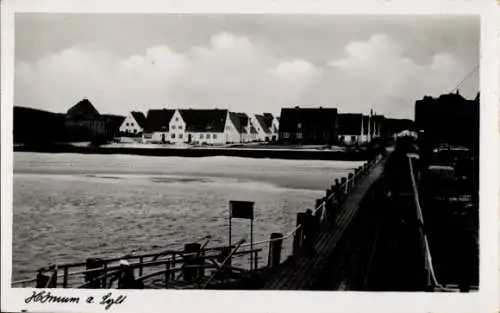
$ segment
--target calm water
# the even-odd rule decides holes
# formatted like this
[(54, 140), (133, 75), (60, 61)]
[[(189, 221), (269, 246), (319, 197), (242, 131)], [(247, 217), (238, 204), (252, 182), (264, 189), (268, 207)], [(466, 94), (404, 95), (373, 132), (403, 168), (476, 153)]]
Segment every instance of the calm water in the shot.
[[(226, 244), (228, 239), (228, 200), (244, 200), (255, 201), (254, 241), (267, 239), (271, 232), (287, 232), (294, 228), (296, 213), (314, 205), (315, 199), (324, 195), (324, 190), (338, 177), (345, 176), (351, 170), (362, 163), (358, 162), (254, 159), (223, 157), (198, 158), (89, 155), (65, 154), (14, 153), (13, 200), (13, 280), (33, 277), (33, 271), (50, 263), (83, 261), (88, 257), (117, 256), (132, 252), (149, 252), (193, 241), (207, 235), (212, 235), (211, 245)], [(233, 220), (233, 241), (243, 238), (249, 239), (248, 220)]]

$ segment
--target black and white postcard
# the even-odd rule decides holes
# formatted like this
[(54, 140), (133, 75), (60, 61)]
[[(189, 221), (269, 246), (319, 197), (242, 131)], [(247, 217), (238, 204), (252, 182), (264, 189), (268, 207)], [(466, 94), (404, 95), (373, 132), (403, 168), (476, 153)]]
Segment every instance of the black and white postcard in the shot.
[(51, 312), (110, 312), (166, 310), (180, 312), (284, 312), (304, 310), (314, 312), (492, 312), (498, 308), (498, 164), (498, 90), (500, 83), (498, 9), (494, 3), (444, 2), (439, 5), (405, 5), (375, 1), (364, 6), (328, 4), (313, 0), (311, 5), (265, 2), (240, 4), (232, 3), (124, 3), (64, 4), (60, 2), (6, 1), (2, 9), (2, 311)]

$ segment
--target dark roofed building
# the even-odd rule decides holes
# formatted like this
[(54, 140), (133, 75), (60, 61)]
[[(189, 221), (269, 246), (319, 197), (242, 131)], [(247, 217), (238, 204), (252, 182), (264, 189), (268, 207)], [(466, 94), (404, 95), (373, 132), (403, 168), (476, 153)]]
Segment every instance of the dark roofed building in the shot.
[(457, 145), (466, 147), (476, 152), (479, 150), (479, 104), (479, 96), (472, 100), (466, 99), (458, 93), (445, 94), (435, 98), (427, 96), (420, 100), (416, 101), (415, 108), (415, 125), (419, 132), (419, 142), (425, 142), (425, 148), (422, 144), (420, 149), (428, 151), (441, 144)]
[(118, 136), (120, 127), (126, 118), (126, 117), (121, 115), (103, 114), (102, 117), (106, 119), (108, 130), (113, 136)]
[(66, 119), (71, 119), (75, 120), (88, 119), (98, 118), (100, 115), (96, 108), (93, 105), (88, 99), (83, 99), (69, 109), (66, 114)]
[(13, 111), (13, 137), (14, 143), (18, 144), (22, 143), (24, 144), (37, 145), (50, 144), (50, 143), (66, 141), (67, 139), (66, 135), (65, 120), (64, 114), (60, 114), (41, 110), (24, 107), (14, 106)]
[(279, 140), (282, 142), (292, 142), (318, 144), (331, 144), (337, 142), (337, 108), (302, 108), (296, 107), (294, 108), (282, 108), (280, 116), (279, 135)]
[[(271, 128), (270, 130), (271, 124), (268, 124), (268, 120), (264, 115), (260, 115), (256, 114), (255, 116), (256, 122), (257, 120), (258, 125), (266, 135), (271, 133)], [(272, 119), (272, 115), (271, 118)], [(272, 124), (272, 120), (271, 121)]]
[(361, 142), (363, 133), (363, 115), (356, 113), (346, 113), (342, 114), (338, 114), (337, 119), (339, 142), (347, 144), (356, 144)]
[(246, 113), (241, 113), (229, 112), (229, 116), (238, 133), (243, 134), (244, 134), (248, 132), (248, 128), (249, 118)]
[(250, 141), (250, 140), (249, 118), (246, 113), (241, 113), (229, 112), (229, 116), (234, 126), (240, 137), (240, 142), (246, 142)]
[(157, 132), (169, 132), (169, 124), (172, 117), (175, 111), (176, 110), (170, 109), (154, 109), (152, 110), (148, 110), (147, 116), (145, 121), (144, 134), (151, 134)]
[(109, 130), (107, 118), (100, 115), (98, 111), (88, 99), (83, 99), (69, 109), (65, 115), (65, 123), (68, 135), (69, 141), (93, 141), (97, 139), (101, 140), (112, 136), (113, 135)]
[(142, 136), (145, 127), (147, 123), (146, 118), (142, 112), (132, 111), (127, 116), (122, 122), (119, 129), (121, 135), (126, 136), (131, 136), (135, 137), (138, 136)]
[(146, 124), (146, 118), (143, 112), (132, 111), (131, 114), (134, 118), (140, 127), (144, 129), (144, 128)]
[(228, 112), (226, 109), (218, 110), (220, 109), (185, 109), (179, 111), (183, 119), (186, 124), (186, 131), (195, 133), (198, 132), (211, 132), (220, 133), (224, 132), (226, 123), (226, 119)]
[(272, 130), (274, 116), (270, 113), (263, 113), (263, 119), (266, 126), (269, 130)]

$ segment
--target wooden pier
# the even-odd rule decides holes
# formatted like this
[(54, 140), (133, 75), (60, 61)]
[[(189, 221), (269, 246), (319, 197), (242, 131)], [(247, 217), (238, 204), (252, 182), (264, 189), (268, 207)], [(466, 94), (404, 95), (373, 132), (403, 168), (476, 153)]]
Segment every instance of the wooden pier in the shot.
[(341, 204), (332, 206), (331, 212), (327, 212), (327, 216), (318, 235), (315, 244), (315, 254), (310, 254), (305, 252), (283, 264), (270, 274), (261, 289), (278, 290), (311, 290), (324, 269), (329, 266), (328, 261), (329, 257), (335, 249), (340, 239), (355, 216), (358, 212), (361, 202), (371, 187), (379, 178), (383, 171), (384, 158), (376, 163), (367, 175), (354, 183), (351, 190)]

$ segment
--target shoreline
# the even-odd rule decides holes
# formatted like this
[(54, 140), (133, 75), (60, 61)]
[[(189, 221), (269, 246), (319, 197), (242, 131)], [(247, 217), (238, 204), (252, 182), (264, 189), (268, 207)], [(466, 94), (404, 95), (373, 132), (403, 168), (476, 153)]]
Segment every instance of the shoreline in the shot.
[(223, 148), (190, 148), (167, 148), (163, 147), (159, 148), (119, 147), (87, 147), (67, 145), (52, 145), (50, 146), (13, 146), (13, 152), (20, 152), (57, 153), (101, 154), (105, 154), (109, 155), (116, 154), (122, 154), (148, 156), (158, 156), (167, 157), (171, 156), (182, 157), (201, 157), (224, 156), (255, 158), (288, 159), (309, 160), (324, 160), (347, 161), (364, 161), (370, 159), (371, 152), (365, 151), (358, 152), (350, 151), (334, 151), (316, 150), (294, 149), (234, 148), (227, 147)]

